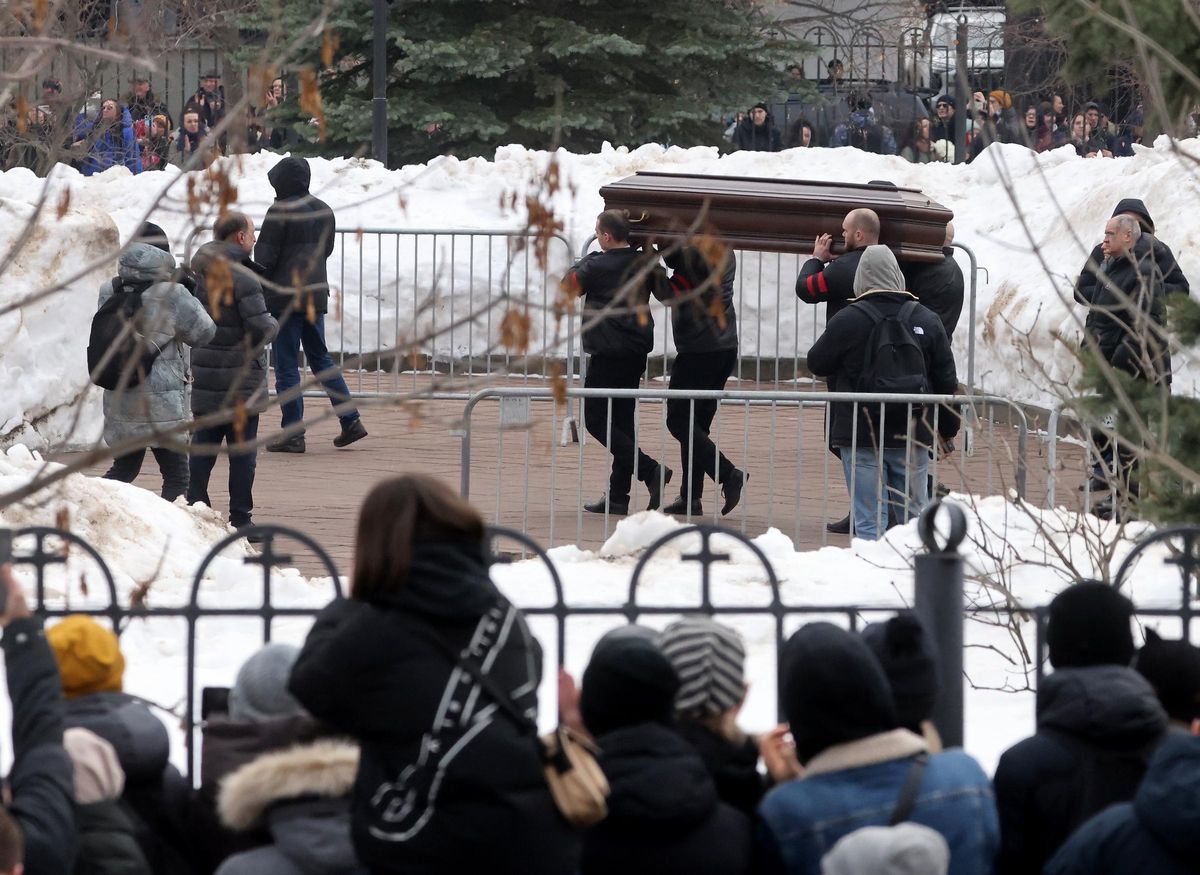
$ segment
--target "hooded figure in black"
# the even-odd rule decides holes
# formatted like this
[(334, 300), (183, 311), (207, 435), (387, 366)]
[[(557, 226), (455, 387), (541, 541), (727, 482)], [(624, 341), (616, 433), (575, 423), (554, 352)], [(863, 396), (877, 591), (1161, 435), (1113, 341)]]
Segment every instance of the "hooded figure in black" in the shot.
[[(489, 578), (482, 518), (449, 487), (427, 475), (409, 475), (382, 482), (369, 494), (360, 513), (350, 597), (332, 602), (318, 616), (291, 674), (289, 689), (312, 715), (359, 742), (361, 754), (351, 801), (352, 840), (360, 862), (374, 875), (485, 871), (499, 875), (572, 875), (577, 869), (577, 840), (550, 796), (535, 735), (493, 700), (501, 694), (532, 721), (537, 712), (537, 689), (542, 676), (542, 651), (521, 614), (500, 593)], [(490, 690), (478, 681), (478, 674), (488, 678)]]
[(993, 779), (1001, 825), (1002, 845), (997, 864), (997, 875), (1037, 873), (1077, 826), (1106, 807), (1132, 798), (1167, 727), (1167, 716), (1149, 684), (1128, 665), (1135, 654), (1130, 627), (1133, 605), (1112, 586), (1095, 581), (1084, 581), (1068, 587), (1051, 602), (1046, 632), (1049, 658), (1055, 671), (1043, 678), (1037, 691), (1037, 732), (1003, 753)]
[(1177, 734), (1165, 741), (1155, 754), (1132, 802), (1112, 806), (1080, 827), (1044, 868), (1045, 875), (1194, 875), (1200, 856), (1200, 744), (1200, 736)]
[(751, 826), (747, 816), (719, 800), (715, 785), (701, 757), (673, 728), (674, 704), (680, 681), (673, 667), (654, 642), (641, 637), (621, 636), (601, 640), (583, 676), (580, 704), (584, 724), (602, 750), (598, 761), (611, 786), (608, 817), (585, 835), (580, 875), (597, 875), (620, 872), (624, 875), (733, 875), (751, 871)]
[(748, 115), (738, 124), (733, 137), (733, 144), (736, 149), (746, 151), (761, 151), (776, 152), (782, 149), (781, 133), (775, 126), (770, 113), (765, 104), (759, 103), (753, 107)]

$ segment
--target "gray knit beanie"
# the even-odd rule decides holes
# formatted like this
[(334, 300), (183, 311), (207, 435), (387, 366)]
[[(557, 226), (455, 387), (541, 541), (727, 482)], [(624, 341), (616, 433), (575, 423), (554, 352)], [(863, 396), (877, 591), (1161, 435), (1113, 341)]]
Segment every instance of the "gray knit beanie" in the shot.
[(890, 827), (874, 826), (861, 828), (842, 837), (821, 861), (821, 875), (940, 875), (945, 875), (949, 869), (950, 853), (946, 839), (933, 829), (919, 824), (906, 822)]
[(660, 646), (681, 679), (681, 686), (676, 698), (676, 710), (682, 716), (698, 718), (716, 715), (735, 707), (744, 696), (744, 665), (746, 656), (744, 643), (736, 631), (705, 616), (686, 616), (667, 627), (663, 632)]
[(266, 645), (248, 659), (241, 667), (229, 696), (229, 716), (234, 722), (255, 723), (305, 714), (303, 707), (287, 690), (288, 679), (299, 652), (297, 647), (279, 642)]

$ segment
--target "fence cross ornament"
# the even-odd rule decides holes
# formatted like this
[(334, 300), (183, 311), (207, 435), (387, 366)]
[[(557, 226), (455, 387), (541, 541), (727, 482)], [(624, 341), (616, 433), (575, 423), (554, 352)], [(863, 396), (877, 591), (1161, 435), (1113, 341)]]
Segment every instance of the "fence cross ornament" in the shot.
[[(1188, 634), (1187, 621), (1190, 617), (1191, 602), (1200, 600), (1200, 525), (1185, 524), (1162, 528), (1137, 542), (1121, 564), (1114, 578), (1114, 586), (1119, 589), (1125, 585), (1133, 567), (1146, 550), (1159, 543), (1172, 544), (1180, 541), (1182, 548), (1162, 560), (1164, 565), (1173, 565), (1179, 569), (1181, 588), (1181, 609), (1189, 614), (1184, 619), (1185, 639)], [(1193, 592), (1193, 580), (1197, 584)]]
[[(1179, 566), (1182, 586), (1185, 600), (1189, 597), (1194, 600), (1200, 601), (1200, 558), (1200, 530), (1191, 529), (1182, 535), (1183, 549), (1179, 554), (1165, 559), (1163, 564)], [(1191, 589), (1192, 580), (1197, 584), (1194, 594)]]

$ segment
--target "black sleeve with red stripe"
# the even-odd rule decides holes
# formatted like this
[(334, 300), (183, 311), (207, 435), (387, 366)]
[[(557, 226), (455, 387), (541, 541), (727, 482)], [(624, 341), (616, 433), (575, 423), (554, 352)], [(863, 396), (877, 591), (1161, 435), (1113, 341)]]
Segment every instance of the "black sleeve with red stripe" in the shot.
[(825, 274), (827, 269), (831, 269), (837, 262), (832, 262), (827, 266), (817, 258), (810, 258), (802, 267), (797, 279), (795, 289), (797, 297), (804, 302), (816, 304), (828, 301), (829, 297), (829, 287), (827, 278)]

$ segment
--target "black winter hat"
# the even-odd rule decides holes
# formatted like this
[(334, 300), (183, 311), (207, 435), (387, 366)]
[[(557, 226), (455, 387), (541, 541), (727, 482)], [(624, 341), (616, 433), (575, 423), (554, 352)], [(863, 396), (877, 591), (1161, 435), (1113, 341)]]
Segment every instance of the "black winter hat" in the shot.
[(930, 718), (940, 690), (937, 648), (913, 611), (904, 611), (883, 623), (872, 624), (863, 629), (862, 636), (882, 666), (890, 684), (895, 701), (898, 720), (903, 727), (919, 733), (921, 721)]
[(783, 695), (783, 710), (789, 723), (800, 762), (805, 763), (827, 748), (894, 729), (899, 726), (892, 692), (882, 667), (862, 638), (830, 623), (819, 622), (806, 625), (793, 634), (784, 646), (780, 667)]
[(1144, 231), (1154, 234), (1154, 223), (1143, 201), (1135, 198), (1127, 198), (1119, 201), (1112, 215), (1115, 217), (1124, 213), (1132, 213), (1138, 216), (1139, 223)]
[(581, 715), (588, 730), (593, 736), (599, 737), (621, 728), (647, 722), (669, 724), (673, 721), (675, 696), (681, 684), (677, 673), (655, 642), (643, 635), (627, 635), (604, 638), (599, 642), (583, 675), (580, 702)]
[(145, 243), (156, 247), (170, 254), (170, 248), (169, 239), (165, 231), (159, 225), (149, 222), (144, 222), (137, 230), (133, 242)]
[(953, 108), (957, 108), (956, 100), (953, 95), (946, 93), (948, 94), (943, 94), (937, 97), (935, 101), (935, 110), (938, 103), (945, 103)]
[(750, 110), (761, 109), (769, 115), (770, 111), (765, 103), (759, 102), (754, 105)]
[(1183, 640), (1163, 640), (1153, 629), (1146, 629), (1146, 644), (1137, 654), (1134, 660), (1134, 667), (1153, 687), (1160, 702), (1172, 720), (1188, 723), (1200, 716), (1200, 648)]
[(1112, 586), (1096, 580), (1082, 580), (1061, 591), (1050, 603), (1046, 632), (1049, 660), (1055, 669), (1110, 665), (1129, 666), (1135, 652), (1130, 623), (1133, 613), (1132, 602)]

